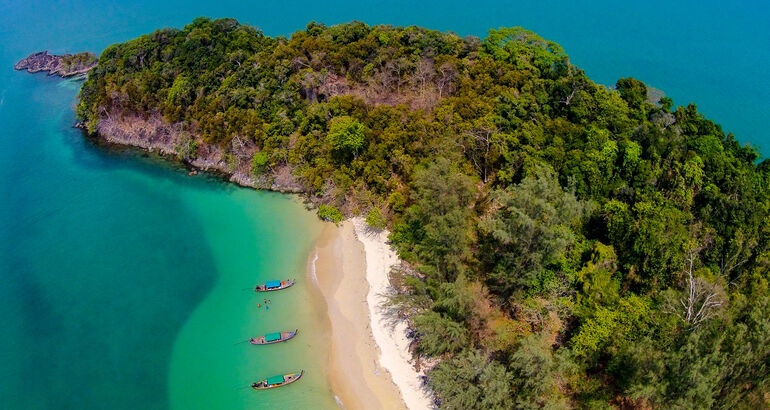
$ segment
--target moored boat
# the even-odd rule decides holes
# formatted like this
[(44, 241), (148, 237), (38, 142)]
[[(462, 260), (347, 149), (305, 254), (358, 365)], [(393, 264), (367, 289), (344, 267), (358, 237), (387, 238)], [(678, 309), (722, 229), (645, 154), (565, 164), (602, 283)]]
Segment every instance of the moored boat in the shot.
[(294, 285), (295, 281), (287, 279), (288, 280), (282, 281), (276, 280), (267, 282), (263, 285), (258, 285), (254, 288), (256, 292), (272, 291), (284, 289)]
[(300, 379), (304, 372), (302, 369), (300, 372), (281, 375), (270, 377), (264, 380), (259, 381), (252, 384), (251, 386), (253, 389), (260, 390), (269, 389), (284, 386), (288, 384), (292, 383)]
[(249, 343), (257, 345), (272, 344), (286, 341), (294, 337), (298, 332), (298, 328), (294, 331), (288, 331), (269, 333), (263, 336), (249, 339)]

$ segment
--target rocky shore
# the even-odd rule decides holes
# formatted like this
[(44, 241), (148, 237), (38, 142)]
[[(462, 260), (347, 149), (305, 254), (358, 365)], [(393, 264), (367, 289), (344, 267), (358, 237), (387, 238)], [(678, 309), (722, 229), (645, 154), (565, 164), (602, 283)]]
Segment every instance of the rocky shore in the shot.
[[(286, 166), (271, 169), (259, 178), (255, 178), (251, 171), (251, 160), (258, 149), (251, 141), (234, 138), (231, 142), (229, 153), (216, 144), (209, 144), (182, 129), (180, 124), (171, 124), (159, 115), (144, 116), (129, 114), (112, 114), (100, 119), (93, 133), (100, 139), (109, 143), (140, 148), (180, 160), (193, 168), (193, 171), (200, 170), (224, 175), (230, 181), (242, 186), (288, 193), (301, 193), (306, 190), (294, 177), (290, 168)], [(75, 127), (86, 129), (83, 123), (77, 123)]]
[(27, 72), (34, 73), (44, 71), (51, 75), (58, 75), (62, 77), (70, 77), (87, 73), (89, 71), (97, 65), (98, 59), (93, 53), (84, 52), (75, 54), (70, 54), (58, 55), (50, 54), (46, 51), (42, 51), (31, 54), (14, 65), (14, 69), (19, 70), (26, 70)]

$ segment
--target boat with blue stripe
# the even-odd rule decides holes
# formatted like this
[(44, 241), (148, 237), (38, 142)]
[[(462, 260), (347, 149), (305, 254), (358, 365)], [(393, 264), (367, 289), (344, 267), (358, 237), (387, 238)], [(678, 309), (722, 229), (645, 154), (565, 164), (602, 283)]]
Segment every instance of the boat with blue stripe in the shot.
[(289, 287), (295, 284), (295, 280), (291, 279), (285, 280), (275, 280), (266, 282), (264, 285), (258, 285), (255, 287), (255, 291), (258, 292), (272, 291), (284, 289)]
[(288, 331), (269, 333), (263, 336), (252, 338), (248, 342), (255, 345), (261, 345), (277, 343), (283, 342), (288, 340), (294, 337), (298, 332), (298, 328), (294, 331)]
[(304, 369), (299, 372), (269, 377), (267, 379), (256, 382), (251, 385), (252, 389), (260, 390), (269, 389), (284, 386), (288, 384), (292, 383), (300, 379), (304, 373)]

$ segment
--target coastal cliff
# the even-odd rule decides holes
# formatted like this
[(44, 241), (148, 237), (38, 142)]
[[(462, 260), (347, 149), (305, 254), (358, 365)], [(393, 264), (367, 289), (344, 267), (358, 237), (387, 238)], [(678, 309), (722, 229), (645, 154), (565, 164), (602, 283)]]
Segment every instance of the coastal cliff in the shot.
[[(207, 143), (197, 136), (184, 129), (184, 125), (179, 123), (175, 124), (170, 123), (161, 116), (153, 115), (145, 117), (133, 114), (117, 115), (113, 114), (100, 119), (96, 127), (95, 133), (101, 139), (110, 143), (134, 147), (157, 152), (163, 155), (175, 158), (197, 169), (225, 175), (230, 181), (242, 186), (288, 193), (303, 193), (303, 187), (296, 181), (288, 167), (276, 167), (258, 177), (253, 176), (251, 163), (253, 156), (258, 150), (253, 142), (247, 139), (233, 138), (229, 147), (224, 148), (218, 145)], [(77, 128), (85, 128), (82, 123), (78, 123)]]
[(58, 55), (50, 54), (46, 51), (42, 51), (31, 54), (14, 65), (14, 69), (19, 70), (25, 70), (30, 73), (45, 71), (50, 75), (58, 75), (62, 77), (70, 77), (87, 73), (97, 65), (98, 59), (93, 53), (85, 52), (74, 54), (70, 54)]

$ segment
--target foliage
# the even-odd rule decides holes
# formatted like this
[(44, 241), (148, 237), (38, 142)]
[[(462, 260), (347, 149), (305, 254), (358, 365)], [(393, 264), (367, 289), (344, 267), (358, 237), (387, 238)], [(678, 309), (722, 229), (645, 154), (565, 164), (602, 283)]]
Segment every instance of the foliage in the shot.
[(569, 246), (575, 241), (575, 235), (571, 228), (577, 226), (589, 208), (587, 204), (577, 200), (573, 194), (564, 191), (559, 184), (554, 173), (546, 168), (537, 168), (520, 183), (494, 193), (495, 211), (486, 215), (479, 223), (479, 230), (483, 238), (490, 279), (500, 294), (509, 295), (518, 288), (531, 289), (543, 284), (537, 283), (546, 270), (558, 270), (560, 260)]
[(441, 355), (449, 352), (453, 353), (458, 351), (467, 345), (468, 339), (467, 330), (460, 324), (436, 312), (430, 311), (421, 314), (415, 317), (415, 327), (420, 334), (419, 345), (418, 349), (423, 353), (433, 356)]
[(198, 142), (188, 134), (183, 134), (179, 141), (174, 147), (178, 158), (181, 160), (188, 161), (197, 158), (198, 146)]
[(338, 225), (344, 218), (341, 212), (335, 207), (324, 204), (322, 204), (319, 208), (318, 214), (321, 219), (332, 222)]
[(87, 52), (82, 52), (80, 53), (64, 55), (61, 60), (62, 66), (62, 71), (65, 72), (84, 69), (93, 65), (98, 61), (97, 57), (93, 53)]
[(413, 184), (414, 205), (407, 210), (406, 220), (410, 230), (410, 236), (415, 242), (414, 250), (424, 260), (436, 269), (436, 276), (442, 280), (453, 280), (463, 269), (463, 260), (468, 257), (469, 238), (468, 231), (471, 215), (470, 205), (473, 198), (473, 185), (469, 177), (461, 173), (445, 158), (439, 158), (433, 162), (415, 172)]
[(259, 176), (263, 174), (267, 171), (269, 164), (269, 157), (267, 153), (263, 151), (261, 151), (254, 154), (251, 164), (251, 171), (254, 176)]
[(329, 130), (327, 134), (327, 140), (330, 144), (333, 150), (344, 153), (348, 153), (357, 156), (359, 150), (363, 147), (365, 139), (365, 127), (358, 121), (348, 116), (334, 117), (329, 122)]
[(387, 222), (379, 207), (372, 207), (367, 214), (366, 218), (366, 222), (369, 227), (377, 231), (381, 231), (387, 227)]
[(499, 362), (489, 360), (483, 352), (472, 350), (466, 350), (451, 359), (442, 362), (430, 372), (430, 385), (441, 397), (441, 407), (447, 409), (509, 409), (513, 407), (510, 395), (510, 376)]
[(540, 335), (531, 335), (523, 339), (518, 349), (511, 355), (510, 366), (514, 388), (515, 407), (523, 409), (557, 408), (566, 407), (567, 399), (559, 389), (561, 363), (564, 359), (561, 355), (553, 353), (546, 341)]

